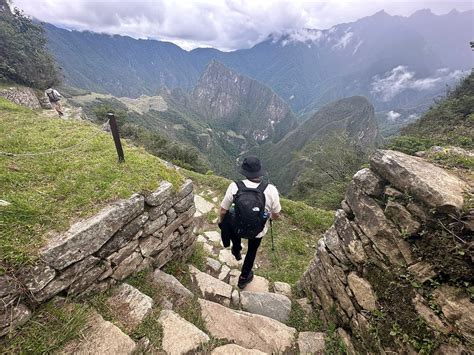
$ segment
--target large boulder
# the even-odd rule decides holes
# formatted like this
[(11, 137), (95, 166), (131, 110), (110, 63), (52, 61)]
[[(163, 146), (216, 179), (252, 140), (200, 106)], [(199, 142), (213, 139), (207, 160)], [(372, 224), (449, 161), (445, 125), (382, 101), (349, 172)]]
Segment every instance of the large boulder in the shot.
[(467, 189), (467, 185), (460, 179), (441, 168), (429, 163), (421, 158), (410, 156), (400, 152), (388, 150), (377, 150), (373, 155), (370, 162), (371, 168), (388, 181), (399, 190), (411, 194), (418, 199), (431, 208), (435, 208), (443, 212), (459, 213), (463, 209), (464, 203), (463, 192)]
[(240, 300), (243, 310), (253, 313), (263, 315), (277, 320), (281, 322), (286, 322), (289, 317), (291, 309), (291, 300), (286, 296), (281, 294), (262, 292), (264, 293), (244, 291), (240, 293)]
[(162, 348), (165, 350), (167, 354), (176, 355), (186, 354), (190, 352), (195, 353), (198, 348), (203, 344), (207, 343), (210, 339), (208, 335), (203, 332), (194, 325), (187, 321), (171, 310), (162, 310), (160, 316), (159, 321), (163, 328), (163, 333)]
[(282, 323), (267, 317), (246, 312), (233, 310), (216, 303), (201, 299), (199, 301), (202, 316), (211, 336), (218, 339), (226, 339), (239, 345), (245, 348), (256, 349), (268, 353), (282, 353), (293, 350), (296, 331), (295, 329), (287, 326)]

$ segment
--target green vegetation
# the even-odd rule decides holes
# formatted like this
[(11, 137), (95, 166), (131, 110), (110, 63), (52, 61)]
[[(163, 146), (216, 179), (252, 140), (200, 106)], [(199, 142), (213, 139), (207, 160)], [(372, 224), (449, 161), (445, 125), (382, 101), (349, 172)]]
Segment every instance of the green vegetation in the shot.
[(182, 176), (173, 169), (169, 169), (158, 159), (146, 153), (143, 149), (132, 147), (123, 142), (126, 162), (118, 165), (114, 144), (111, 137), (88, 122), (68, 121), (48, 118), (0, 99), (0, 134), (3, 138), (0, 143), (0, 151), (18, 154), (63, 150), (53, 154), (33, 156), (0, 156), (0, 170), (1, 198), (12, 204), (2, 208), (0, 219), (1, 230), (0, 245), (0, 267), (17, 266), (33, 259), (46, 238), (46, 234), (52, 231), (64, 231), (76, 220), (90, 216), (109, 202), (121, 198), (128, 198), (134, 192), (154, 190), (162, 179), (172, 182), (176, 186), (182, 182)]
[(321, 209), (316, 209), (309, 206), (303, 202), (292, 201), (287, 199), (281, 199), (282, 208), (286, 216), (290, 219), (290, 223), (300, 228), (309, 233), (318, 233), (325, 231), (332, 224), (334, 217), (334, 212)]
[(0, 353), (5, 354), (37, 354), (54, 353), (71, 340), (78, 337), (83, 329), (92, 311), (89, 306), (66, 302), (62, 303), (53, 300), (45, 304), (38, 309), (32, 319), (12, 333), (0, 339)]
[(12, 14), (8, 11), (0, 11), (0, 81), (7, 81), (42, 89), (59, 82), (59, 73), (53, 58), (48, 51), (46, 47), (46, 40), (43, 29), (40, 25), (36, 24), (16, 8)]
[(344, 196), (348, 184), (351, 180), (352, 176), (368, 161), (368, 154), (352, 143), (347, 135), (343, 134), (333, 134), (322, 140), (315, 141), (307, 146), (301, 154), (302, 159), (306, 160), (306, 166), (302, 173), (297, 179), (291, 190), (290, 198), (299, 200), (303, 200), (310, 205), (327, 209), (337, 209)]
[(317, 332), (323, 330), (323, 325), (316, 312), (313, 312), (308, 316), (299, 304), (293, 300), (292, 303), (290, 315), (287, 324), (288, 326), (293, 327), (299, 332), (306, 331), (313, 331)]
[(446, 96), (443, 100), (430, 109), (422, 118), (402, 129), (402, 135), (393, 139), (388, 147), (410, 154), (420, 150), (425, 150), (433, 145), (453, 145), (468, 149), (474, 149), (474, 73), (471, 73), (468, 77), (464, 79), (460, 85)]

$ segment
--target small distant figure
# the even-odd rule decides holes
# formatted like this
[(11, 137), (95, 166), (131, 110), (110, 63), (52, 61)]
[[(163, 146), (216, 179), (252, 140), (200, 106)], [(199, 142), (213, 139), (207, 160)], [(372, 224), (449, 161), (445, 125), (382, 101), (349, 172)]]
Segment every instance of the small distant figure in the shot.
[(45, 91), (45, 94), (49, 100), (49, 101), (51, 105), (57, 112), (59, 116), (63, 116), (62, 108), (60, 102), (62, 96), (61, 95), (58, 91), (50, 87)]

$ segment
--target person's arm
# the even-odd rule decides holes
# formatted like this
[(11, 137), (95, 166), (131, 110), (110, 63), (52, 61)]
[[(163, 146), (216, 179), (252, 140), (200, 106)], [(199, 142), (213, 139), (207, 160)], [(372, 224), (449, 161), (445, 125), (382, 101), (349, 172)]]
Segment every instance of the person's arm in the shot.
[(233, 202), (234, 187), (235, 183), (231, 183), (228, 187), (225, 194), (224, 198), (221, 203), (219, 217), (219, 222), (222, 222), (224, 217), (229, 210)]
[(279, 195), (278, 190), (273, 185), (274, 190), (273, 195), (274, 193), (274, 197), (272, 203), (271, 214), (270, 216), (271, 220), (277, 220), (281, 218), (281, 207)]
[(222, 222), (224, 218), (228, 211), (228, 210), (221, 207), (220, 209), (219, 222), (220, 223)]

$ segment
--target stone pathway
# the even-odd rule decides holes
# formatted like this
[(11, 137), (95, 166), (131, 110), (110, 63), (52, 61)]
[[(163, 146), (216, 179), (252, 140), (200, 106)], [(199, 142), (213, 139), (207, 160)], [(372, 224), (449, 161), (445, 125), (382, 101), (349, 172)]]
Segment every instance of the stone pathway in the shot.
[[(242, 261), (237, 262), (229, 249), (222, 249), (219, 231), (208, 228), (199, 235), (197, 242), (202, 244), (208, 255), (203, 271), (189, 264), (189, 290), (174, 277), (157, 268), (150, 276), (151, 282), (166, 294), (167, 300), (158, 305), (149, 297), (130, 285), (124, 283), (115, 288), (106, 302), (109, 310), (122, 325), (126, 332), (132, 334), (153, 310), (159, 314), (158, 321), (163, 329), (161, 349), (151, 349), (148, 338), (142, 338), (136, 343), (116, 326), (106, 321), (98, 314), (93, 316), (80, 341), (68, 343), (62, 353), (71, 353), (132, 354), (132, 352), (177, 354), (196, 353), (225, 354), (267, 354), (284, 353), (324, 354), (325, 333), (299, 332), (287, 325), (292, 305), (292, 291), (290, 285), (282, 282), (276, 282), (272, 285), (263, 277), (256, 275), (251, 283), (243, 290), (236, 288)], [(189, 302), (197, 297), (201, 316), (207, 331), (204, 332), (176, 313), (180, 306)], [(202, 197), (195, 199), (198, 211), (197, 218), (204, 218), (214, 207), (210, 208), (207, 200)], [(307, 315), (312, 312), (310, 304), (304, 299), (294, 301), (300, 304)]]

